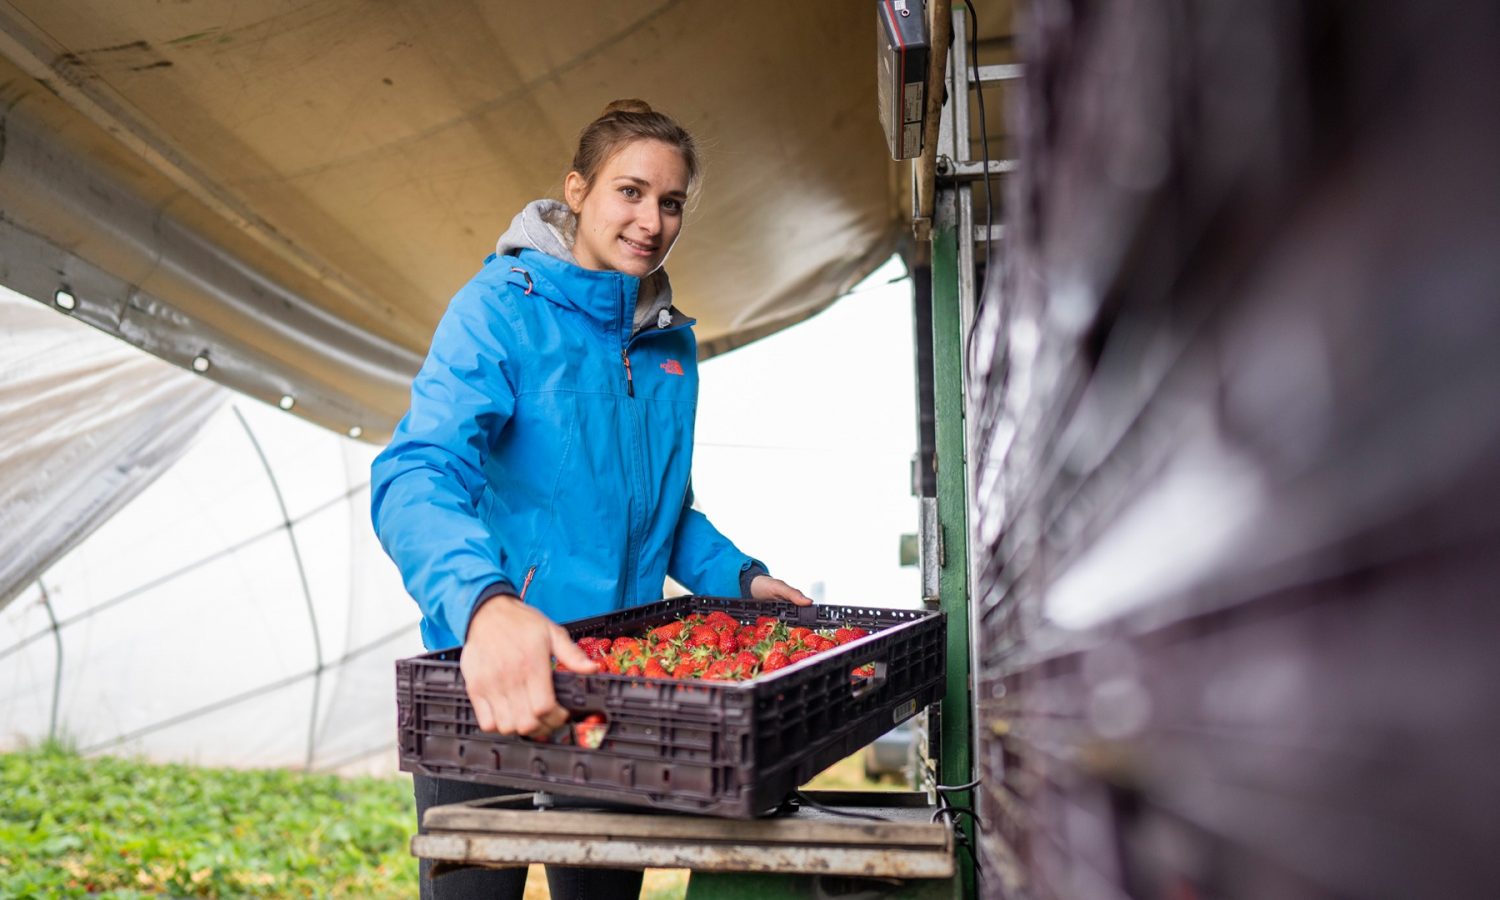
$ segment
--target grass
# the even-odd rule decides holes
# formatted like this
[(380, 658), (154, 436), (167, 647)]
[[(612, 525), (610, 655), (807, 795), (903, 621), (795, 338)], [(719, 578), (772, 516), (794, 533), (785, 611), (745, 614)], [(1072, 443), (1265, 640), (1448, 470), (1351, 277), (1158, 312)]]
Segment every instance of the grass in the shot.
[(416, 864), (406, 851), (415, 813), (408, 779), (351, 779), (278, 770), (230, 770), (154, 764), (105, 757), (85, 759), (56, 746), (0, 755), (0, 897), (399, 897), (415, 894)]
[[(46, 746), (0, 756), (0, 898), (288, 897), (307, 898), (403, 898), (416, 896), (417, 864), (407, 851), (416, 818), (407, 777), (350, 779), (282, 770), (232, 770), (156, 764), (106, 757), (84, 758), (60, 746)], [(824, 789), (870, 789), (857, 753), (817, 777), (809, 786)], [(686, 870), (649, 870), (643, 886), (642, 900), (676, 900), (686, 894)], [(533, 866), (525, 900), (544, 900), (548, 895), (542, 867)]]

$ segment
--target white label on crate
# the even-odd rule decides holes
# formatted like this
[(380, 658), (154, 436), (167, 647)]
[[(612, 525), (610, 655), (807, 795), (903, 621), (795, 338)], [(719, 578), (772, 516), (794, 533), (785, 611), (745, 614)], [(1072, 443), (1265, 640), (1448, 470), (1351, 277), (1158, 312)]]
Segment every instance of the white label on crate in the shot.
[(921, 82), (906, 83), (903, 95), (904, 106), (903, 113), (903, 122), (912, 122), (920, 120), (922, 116), (925, 83)]
[(920, 123), (912, 123), (904, 126), (902, 133), (902, 158), (910, 158), (920, 155), (922, 138), (922, 129)]
[(917, 707), (917, 702), (914, 697), (894, 709), (892, 716), (893, 723), (898, 724), (907, 718), (915, 714)]

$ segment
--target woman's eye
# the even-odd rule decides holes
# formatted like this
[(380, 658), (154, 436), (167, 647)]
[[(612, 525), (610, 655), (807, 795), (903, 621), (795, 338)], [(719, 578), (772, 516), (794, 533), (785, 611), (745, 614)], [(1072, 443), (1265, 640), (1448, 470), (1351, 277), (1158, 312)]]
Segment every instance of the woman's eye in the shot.
[(621, 192), (627, 197), (633, 199), (639, 196), (639, 191), (635, 188), (631, 186), (628, 186), (621, 188)]
[(663, 206), (668, 212), (677, 213), (681, 211), (682, 205), (680, 201), (672, 199), (663, 201)]

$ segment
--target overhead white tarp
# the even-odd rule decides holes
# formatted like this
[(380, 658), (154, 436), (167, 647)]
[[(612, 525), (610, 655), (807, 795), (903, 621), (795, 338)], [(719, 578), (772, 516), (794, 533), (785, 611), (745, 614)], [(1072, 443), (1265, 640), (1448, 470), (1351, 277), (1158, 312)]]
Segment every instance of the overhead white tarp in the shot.
[(182, 366), (202, 354), (215, 361), (208, 376), (268, 402), (290, 395), (297, 413), (341, 432), (353, 426), (378, 441), (405, 408), (405, 386), (449, 297), (478, 267), (512, 214), (528, 199), (557, 193), (579, 129), (613, 98), (636, 95), (677, 116), (701, 138), (707, 172), (702, 196), (669, 263), (680, 306), (696, 317), (703, 354), (722, 352), (807, 318), (888, 257), (904, 229), (896, 208), (907, 190), (886, 153), (875, 106), (874, 11), (866, 0), (741, 3), (616, 0), (572, 4), (323, 2), (122, 4), (108, 0), (0, 0), (0, 231), (0, 282), (45, 302), (63, 285), (79, 298), (75, 315)]

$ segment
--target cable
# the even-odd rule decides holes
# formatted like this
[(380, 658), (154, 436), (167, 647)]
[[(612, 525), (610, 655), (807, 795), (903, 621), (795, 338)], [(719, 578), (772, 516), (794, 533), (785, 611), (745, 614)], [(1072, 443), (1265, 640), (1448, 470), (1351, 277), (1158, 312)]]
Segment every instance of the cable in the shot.
[(793, 797), (799, 803), (832, 815), (882, 822), (891, 822), (888, 818), (866, 813), (857, 813), (828, 806), (812, 799), (798, 789), (793, 793)]
[(975, 788), (981, 783), (981, 779), (977, 778), (963, 785), (949, 786), (934, 784), (934, 789), (939, 792), (959, 792), (971, 790)]
[(936, 809), (930, 821), (935, 822), (943, 815), (955, 815), (964, 814), (969, 815), (977, 828), (982, 831), (987, 831), (987, 825), (977, 812), (970, 808), (954, 805), (945, 805)]
[[(973, 320), (966, 340), (965, 356), (972, 357), (974, 335), (978, 330), (988, 292), (987, 286), (992, 273), (989, 261), (993, 239), (993, 212), (994, 208), (989, 167), (990, 157), (983, 87), (980, 83), (977, 44), (978, 23), (976, 10), (970, 0), (965, 0), (964, 4), (970, 23), (969, 34), (970, 52), (969, 56), (978, 109), (981, 132), (981, 145), (986, 203), (986, 228), (985, 232), (986, 260), (985, 280), (981, 286)], [(972, 234), (967, 238), (972, 241)]]

